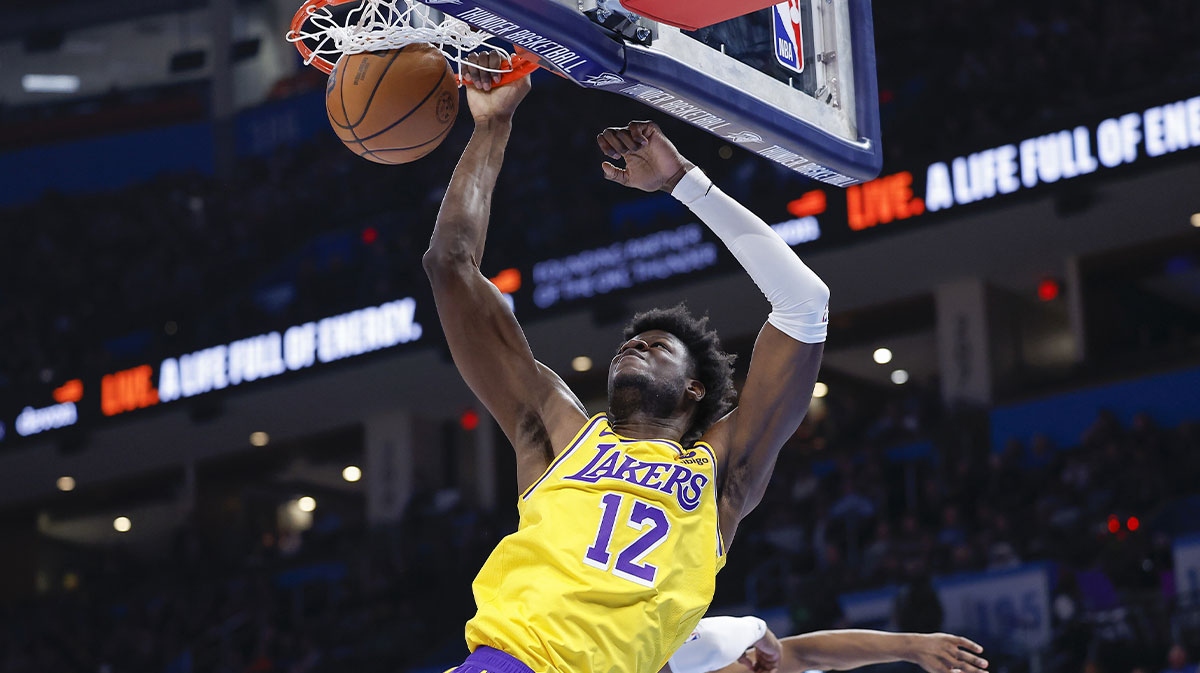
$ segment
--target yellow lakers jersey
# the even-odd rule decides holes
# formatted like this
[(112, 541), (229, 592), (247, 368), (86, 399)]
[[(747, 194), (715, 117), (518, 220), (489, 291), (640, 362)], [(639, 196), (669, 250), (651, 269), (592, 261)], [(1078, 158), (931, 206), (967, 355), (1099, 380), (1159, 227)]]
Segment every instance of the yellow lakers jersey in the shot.
[(472, 652), (481, 644), (499, 649), (519, 659), (537, 673), (656, 673), (695, 627), (713, 598), (716, 574), (724, 564), (723, 546), (718, 528), (715, 454), (703, 442), (686, 451), (675, 441), (622, 438), (613, 432), (604, 414), (592, 418), (540, 478), (519, 498), (520, 527), (497, 545), (472, 585), (478, 612), (466, 625), (467, 645)]

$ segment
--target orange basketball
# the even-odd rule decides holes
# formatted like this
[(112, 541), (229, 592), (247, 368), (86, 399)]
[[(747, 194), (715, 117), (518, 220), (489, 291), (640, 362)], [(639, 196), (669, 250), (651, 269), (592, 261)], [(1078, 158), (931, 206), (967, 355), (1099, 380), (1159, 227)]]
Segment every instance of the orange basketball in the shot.
[(367, 159), (381, 164), (402, 164), (421, 158), (433, 150), (443, 141), (456, 118), (459, 100), (456, 77), (446, 58), (435, 48), (422, 44), (413, 44), (400, 49), (344, 55), (339, 59), (328, 80), (326, 95), (327, 114), (334, 131), (350, 150)]

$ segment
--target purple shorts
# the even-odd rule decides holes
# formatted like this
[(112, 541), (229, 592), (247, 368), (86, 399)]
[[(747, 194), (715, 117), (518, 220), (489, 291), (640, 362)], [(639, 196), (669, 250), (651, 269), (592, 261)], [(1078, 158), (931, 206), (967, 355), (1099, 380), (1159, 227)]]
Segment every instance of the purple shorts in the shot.
[(533, 673), (532, 669), (517, 659), (499, 650), (485, 646), (479, 646), (474, 652), (470, 654), (463, 664), (454, 669), (452, 673)]

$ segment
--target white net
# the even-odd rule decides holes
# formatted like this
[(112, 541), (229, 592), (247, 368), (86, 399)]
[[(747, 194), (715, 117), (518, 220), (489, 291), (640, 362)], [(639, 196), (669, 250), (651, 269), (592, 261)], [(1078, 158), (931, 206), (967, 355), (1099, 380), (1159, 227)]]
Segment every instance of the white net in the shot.
[[(466, 23), (432, 9), (414, 0), (363, 0), (339, 18), (328, 5), (305, 8), (308, 18), (299, 28), (288, 32), (286, 38), (290, 43), (305, 42), (313, 51), (304, 58), (307, 66), (320, 57), (334, 64), (342, 55), (398, 48), (417, 43), (431, 44), (443, 52), (447, 58), (461, 66), (470, 52), (485, 44), (501, 52), (506, 60), (511, 55), (502, 48), (486, 42), (494, 36), (473, 29)], [(508, 72), (508, 68), (497, 70), (479, 68), (495, 72)]]

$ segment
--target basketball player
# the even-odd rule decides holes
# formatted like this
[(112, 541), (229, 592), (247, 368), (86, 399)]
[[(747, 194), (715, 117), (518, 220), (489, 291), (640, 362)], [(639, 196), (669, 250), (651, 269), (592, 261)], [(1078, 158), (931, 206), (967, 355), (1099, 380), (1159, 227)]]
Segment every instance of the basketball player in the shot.
[(778, 639), (767, 627), (764, 621), (756, 617), (722, 617), (705, 617), (663, 669), (661, 673), (683, 673), (690, 671), (740, 673), (776, 671), (780, 673), (802, 673), (809, 670), (840, 671), (876, 664), (906, 662), (918, 665), (929, 673), (987, 673), (988, 662), (977, 655), (983, 652), (982, 646), (964, 637), (948, 634), (891, 633), (872, 630), (853, 629), (821, 631)]
[[(648, 121), (605, 130), (597, 140), (603, 152), (626, 165), (603, 164), (607, 179), (646, 191), (666, 190), (684, 203), (722, 239), (771, 302), (772, 311), (757, 338), (739, 406), (733, 410), (732, 357), (721, 351), (716, 334), (681, 306), (635, 315), (608, 368), (608, 410), (591, 417), (560, 377), (533, 357), (521, 328), (498, 290), (480, 272), (492, 194), (510, 135), (514, 111), (530, 89), (528, 77), (498, 88), (491, 73), (467, 66), (467, 100), (476, 126), (448, 186), (424, 261), (447, 342), (462, 377), (495, 418), (516, 451), (520, 528), (499, 543), (472, 584), (478, 611), (465, 627), (470, 656), (459, 673), (656, 673), (696, 626), (712, 599), (716, 576), (741, 519), (760, 502), (782, 443), (795, 432), (808, 408), (826, 337), (828, 288), (764, 222), (720, 191)], [(500, 68), (499, 54), (472, 56), (474, 64)]]

